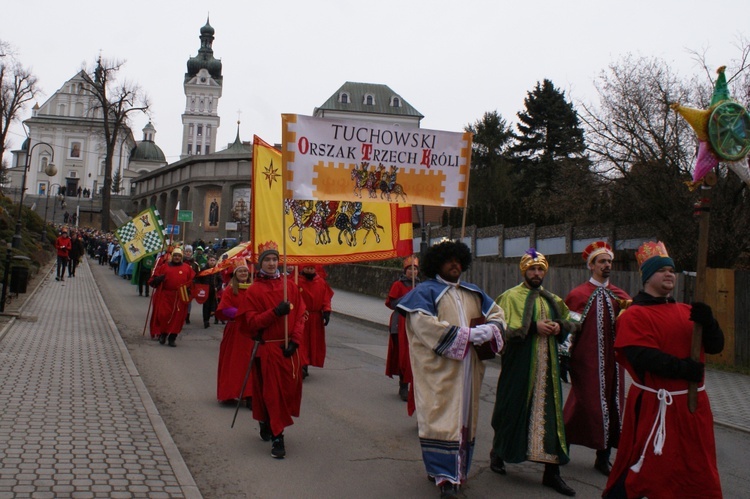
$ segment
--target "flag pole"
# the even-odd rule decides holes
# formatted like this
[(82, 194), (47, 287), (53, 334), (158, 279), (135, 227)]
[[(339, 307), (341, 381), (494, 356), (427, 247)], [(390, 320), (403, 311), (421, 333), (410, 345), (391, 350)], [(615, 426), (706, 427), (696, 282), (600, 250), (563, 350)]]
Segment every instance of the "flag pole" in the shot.
[[(706, 276), (708, 253), (708, 244), (711, 196), (711, 190), (717, 181), (716, 175), (712, 170), (704, 178), (701, 188), (702, 194), (698, 204), (699, 225), (697, 262), (696, 267), (696, 283), (694, 293), (694, 301), (701, 302), (705, 299)], [(690, 358), (695, 361), (700, 361), (700, 356), (702, 341), (702, 326), (696, 322), (693, 327)], [(698, 384), (691, 381), (688, 385), (688, 409), (693, 414), (697, 408), (697, 392)]]
[[(283, 268), (283, 298), (284, 302), (288, 302), (287, 275), (287, 253), (286, 236), (284, 228), (285, 224), (285, 211), (284, 213), (285, 198), (284, 194), (285, 190), (285, 186), (282, 182), (281, 211), (281, 226), (282, 248), (284, 257)], [(289, 330), (288, 313), (284, 317), (284, 347), (287, 348), (289, 343)], [(282, 179), (284, 178), (283, 165), (282, 161)]]

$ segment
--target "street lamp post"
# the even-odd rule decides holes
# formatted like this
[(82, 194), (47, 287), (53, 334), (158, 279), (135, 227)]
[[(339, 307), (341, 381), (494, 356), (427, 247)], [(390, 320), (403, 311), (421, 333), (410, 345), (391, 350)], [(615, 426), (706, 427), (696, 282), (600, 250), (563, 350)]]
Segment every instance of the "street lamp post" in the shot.
[[(45, 145), (49, 147), (51, 151), (52, 161), (54, 161), (54, 149), (51, 144), (41, 141), (35, 144), (31, 145), (31, 138), (29, 138), (29, 146), (26, 158), (26, 163), (24, 169), (22, 180), (21, 191), (15, 230), (12, 241), (12, 248), (20, 248), (22, 239), (21, 233), (22, 229), (22, 210), (27, 178), (27, 173), (30, 167), (32, 153), (35, 148), (40, 145)], [(49, 168), (54, 168), (54, 164), (50, 163)], [(8, 280), (6, 275), (4, 281)]]
[[(57, 186), (59, 191), (60, 184), (55, 183), (48, 186), (47, 191), (45, 202), (44, 230), (43, 230), (41, 238), (41, 242), (44, 243), (46, 242), (47, 230), (47, 223), (48, 203), (50, 195), (50, 191), (51, 191), (53, 187)], [(52, 220), (53, 224), (54, 224), (57, 201), (57, 195), (56, 200), (53, 209), (53, 216)]]

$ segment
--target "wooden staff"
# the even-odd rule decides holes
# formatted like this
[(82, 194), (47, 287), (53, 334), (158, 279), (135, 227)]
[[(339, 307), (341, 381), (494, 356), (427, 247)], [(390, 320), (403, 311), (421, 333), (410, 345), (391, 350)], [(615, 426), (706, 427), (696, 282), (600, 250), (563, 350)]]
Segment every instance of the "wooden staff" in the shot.
[[(698, 252), (696, 270), (696, 283), (694, 293), (694, 301), (701, 302), (705, 300), (706, 274), (707, 265), (711, 191), (717, 180), (716, 174), (712, 171), (705, 176), (701, 187), (702, 195), (697, 207), (699, 219)], [(702, 326), (694, 322), (691, 346), (691, 359), (699, 362), (702, 344)], [(690, 382), (688, 386), (688, 408), (692, 414), (697, 410), (697, 396), (698, 382)]]
[(259, 334), (255, 339), (251, 354), (250, 361), (238, 396), (238, 400), (233, 419), (230, 428), (233, 428), (242, 402), (243, 398), (244, 391), (248, 381), (252, 368), (254, 360), (257, 354), (258, 345), (259, 345), (262, 339), (262, 334)]

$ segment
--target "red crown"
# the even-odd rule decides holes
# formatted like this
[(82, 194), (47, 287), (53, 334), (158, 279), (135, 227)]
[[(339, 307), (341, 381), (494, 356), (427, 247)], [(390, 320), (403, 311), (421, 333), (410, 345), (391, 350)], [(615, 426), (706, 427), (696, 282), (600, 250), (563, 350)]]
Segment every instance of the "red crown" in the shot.
[(278, 252), (278, 244), (273, 241), (267, 241), (269, 242), (259, 244), (258, 249), (258, 253), (259, 255), (266, 251), (272, 250)]
[(408, 256), (410, 257), (405, 258), (403, 262), (403, 266), (405, 269), (409, 267), (414, 266), (418, 267), (419, 265), (419, 259), (414, 255)]
[(664, 257), (670, 257), (663, 242), (656, 242), (650, 241), (641, 245), (636, 252), (636, 257), (639, 267), (643, 265), (644, 262), (653, 257), (659, 256)]
[(610, 258), (614, 258), (614, 253), (611, 246), (604, 241), (597, 241), (588, 245), (584, 250), (582, 254), (582, 258), (588, 263), (597, 256), (604, 253), (608, 254)]

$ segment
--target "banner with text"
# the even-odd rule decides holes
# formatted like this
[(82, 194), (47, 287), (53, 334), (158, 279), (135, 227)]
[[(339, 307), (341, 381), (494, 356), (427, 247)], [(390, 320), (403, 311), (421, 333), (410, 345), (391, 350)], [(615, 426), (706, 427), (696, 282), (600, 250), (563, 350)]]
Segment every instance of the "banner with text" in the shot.
[(379, 260), (410, 255), (412, 251), (412, 227), (411, 206), (403, 204), (365, 203), (357, 201), (300, 200), (284, 199), (281, 181), (281, 152), (255, 136), (253, 140), (253, 159), (251, 240), (257, 257), (257, 246), (273, 240), (282, 251), (283, 238), (287, 238), (286, 242), (287, 262), (291, 264), (308, 262), (318, 264), (346, 263), (371, 260)]
[(362, 121), (325, 119), (293, 114), (282, 114), (282, 153), (285, 178), (285, 197), (290, 199), (382, 202), (419, 204), (452, 207), (466, 206), (473, 134), (466, 132), (460, 133), (375, 124)]

